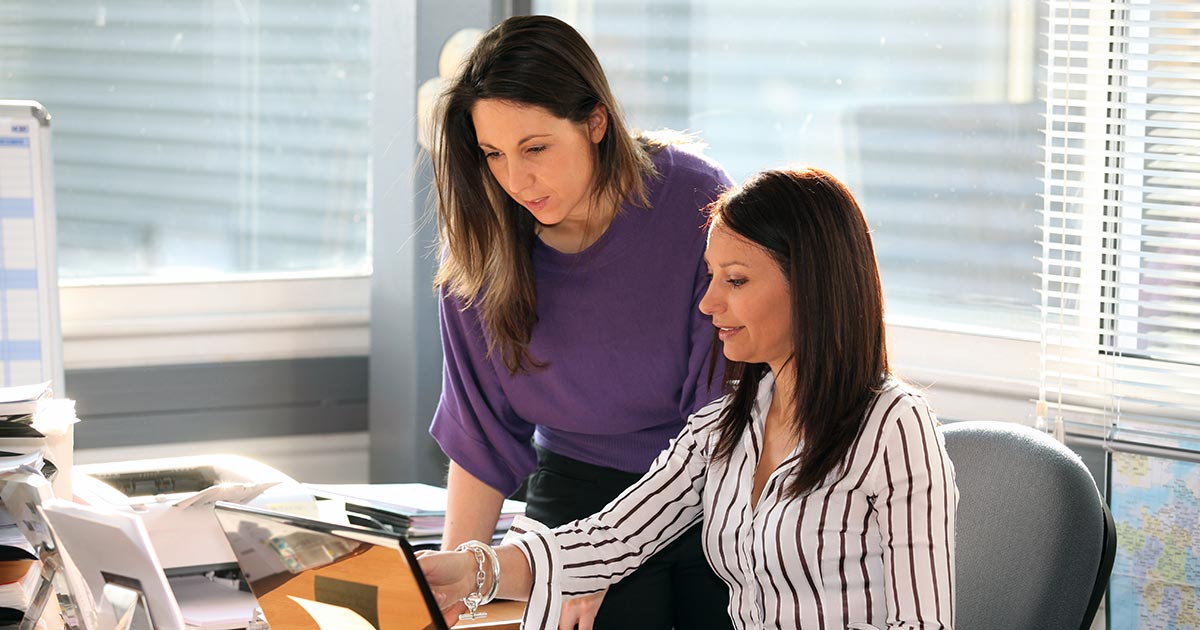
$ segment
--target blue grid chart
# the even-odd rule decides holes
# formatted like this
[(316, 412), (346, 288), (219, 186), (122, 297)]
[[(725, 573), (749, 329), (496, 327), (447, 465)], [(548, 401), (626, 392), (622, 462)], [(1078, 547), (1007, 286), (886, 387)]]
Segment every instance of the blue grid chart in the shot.
[(34, 152), (28, 132), (20, 133), (28, 127), (11, 126), (11, 131), (0, 127), (0, 386), (30, 384), (44, 380), (44, 340), (42, 302), (39, 295), (38, 264), (39, 259), (37, 225), (35, 210)]

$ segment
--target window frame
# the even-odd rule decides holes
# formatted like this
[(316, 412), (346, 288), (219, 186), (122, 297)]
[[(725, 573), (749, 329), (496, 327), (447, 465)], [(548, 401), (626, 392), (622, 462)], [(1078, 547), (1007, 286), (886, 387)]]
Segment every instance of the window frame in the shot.
[(59, 288), (65, 369), (96, 369), (154, 365), (194, 364), (273, 359), (290, 359), (336, 356), (366, 356), (369, 351), (369, 307), (370, 275), (344, 276), (296, 275), (240, 278), (205, 281), (162, 281), (138, 280), (116, 283), (65, 283)]

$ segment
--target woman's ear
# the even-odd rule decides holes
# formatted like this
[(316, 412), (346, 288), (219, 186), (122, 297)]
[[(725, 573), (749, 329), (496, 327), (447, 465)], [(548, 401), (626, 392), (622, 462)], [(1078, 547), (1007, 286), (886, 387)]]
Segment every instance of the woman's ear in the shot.
[(589, 137), (593, 144), (598, 144), (604, 137), (607, 130), (608, 114), (606, 106), (598, 103), (589, 115), (587, 123), (588, 125)]

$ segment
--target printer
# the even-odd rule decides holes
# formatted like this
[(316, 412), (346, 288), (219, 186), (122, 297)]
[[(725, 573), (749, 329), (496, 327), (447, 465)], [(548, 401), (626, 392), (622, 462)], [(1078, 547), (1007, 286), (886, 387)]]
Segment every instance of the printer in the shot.
[(72, 481), (76, 501), (130, 511), (141, 516), (160, 561), (168, 576), (193, 574), (236, 566), (236, 560), (212, 511), (215, 501), (242, 503), (312, 518), (318, 517), (315, 497), (303, 485), (278, 470), (248, 458), (234, 455), (209, 455), (154, 459), (73, 466)]

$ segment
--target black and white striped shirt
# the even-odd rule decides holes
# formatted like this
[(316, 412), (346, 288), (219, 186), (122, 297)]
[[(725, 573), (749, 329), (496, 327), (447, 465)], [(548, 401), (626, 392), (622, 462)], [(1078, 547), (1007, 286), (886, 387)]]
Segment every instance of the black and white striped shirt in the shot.
[(761, 384), (751, 425), (728, 462), (709, 462), (716, 439), (715, 426), (727, 399), (721, 399), (701, 409), (640, 480), (596, 515), (550, 530), (530, 519), (518, 519), (508, 536), (530, 560), (534, 585), (523, 626), (528, 629), (556, 629), (562, 599), (598, 591), (623, 578), (702, 518), (707, 561), (731, 589), (729, 612), (736, 627), (828, 629), (861, 628), (948, 629), (954, 625), (954, 539), (957, 493), (953, 471), (934, 417), (922, 397), (891, 381), (871, 403), (863, 426), (843, 465), (817, 488), (793, 499), (785, 495), (786, 481), (799, 464), (799, 447), (784, 460), (766, 483), (757, 506), (750, 506), (751, 489), (761, 448), (765, 416), (773, 391), (773, 377), (769, 374)]

